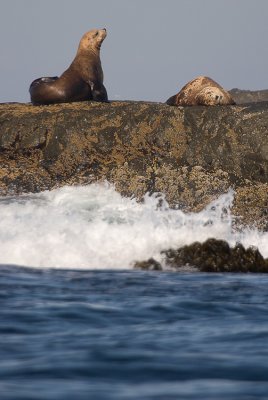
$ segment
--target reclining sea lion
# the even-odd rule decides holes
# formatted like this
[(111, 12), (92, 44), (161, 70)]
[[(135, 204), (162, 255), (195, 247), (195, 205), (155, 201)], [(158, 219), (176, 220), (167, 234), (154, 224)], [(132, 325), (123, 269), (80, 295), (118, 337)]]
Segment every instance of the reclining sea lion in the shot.
[(180, 91), (179, 93), (169, 98), (166, 102), (166, 104), (176, 106), (182, 106), (205, 105), (232, 105), (236, 103), (232, 98), (230, 94), (226, 91), (216, 82), (210, 78), (204, 76), (200, 76), (187, 83)]

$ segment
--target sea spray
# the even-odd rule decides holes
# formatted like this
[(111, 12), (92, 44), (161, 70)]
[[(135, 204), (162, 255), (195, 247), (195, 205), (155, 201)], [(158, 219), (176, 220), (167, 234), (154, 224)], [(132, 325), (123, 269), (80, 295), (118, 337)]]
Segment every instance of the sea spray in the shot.
[(176, 248), (197, 241), (201, 242), (211, 237), (227, 240), (230, 245), (240, 242), (246, 246), (253, 245), (257, 246), (266, 258), (268, 254), (268, 234), (259, 232), (255, 229), (248, 229), (237, 231), (233, 228), (233, 219), (230, 210), (234, 194), (232, 190), (215, 200), (199, 213), (186, 213), (178, 209), (171, 209), (163, 196), (158, 194), (146, 195), (143, 202), (138, 202), (134, 199), (122, 197), (112, 186), (106, 183), (72, 187), (68, 186), (62, 188), (35, 194), (0, 198), (0, 241), (1, 245), (0, 264), (8, 264), (47, 268), (96, 269), (131, 269), (134, 262), (152, 257), (159, 259), (161, 251), (170, 248)]

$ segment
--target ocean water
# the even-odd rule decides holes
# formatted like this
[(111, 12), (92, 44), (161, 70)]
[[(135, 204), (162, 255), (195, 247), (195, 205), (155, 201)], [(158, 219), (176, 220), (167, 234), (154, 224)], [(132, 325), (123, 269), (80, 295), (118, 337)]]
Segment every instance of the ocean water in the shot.
[(251, 228), (235, 231), (230, 208), (233, 198), (231, 190), (198, 214), (186, 214), (179, 210), (172, 210), (161, 195), (147, 196), (142, 204), (133, 199), (123, 198), (108, 184), (68, 187), (38, 194), (0, 199), (0, 400), (103, 399), (107, 400), (150, 399), (234, 399), (249, 400), (268, 399), (268, 276), (256, 274), (213, 274), (158, 272), (145, 272), (132, 269), (134, 262), (152, 257), (161, 261), (161, 250), (215, 237), (233, 244), (240, 240), (245, 246), (256, 245), (264, 256), (268, 257), (268, 235)]

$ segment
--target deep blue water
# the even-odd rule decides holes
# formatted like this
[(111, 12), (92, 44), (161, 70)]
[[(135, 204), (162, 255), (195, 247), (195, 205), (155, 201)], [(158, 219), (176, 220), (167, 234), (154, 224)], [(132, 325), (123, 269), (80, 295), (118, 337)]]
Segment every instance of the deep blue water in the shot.
[(143, 399), (165, 400), (174, 399), (239, 399), (243, 400), (268, 399), (268, 275), (183, 274), (130, 271), (89, 271), (43, 270), (0, 266), (0, 400), (55, 399), (59, 400), (88, 399), (130, 400)]

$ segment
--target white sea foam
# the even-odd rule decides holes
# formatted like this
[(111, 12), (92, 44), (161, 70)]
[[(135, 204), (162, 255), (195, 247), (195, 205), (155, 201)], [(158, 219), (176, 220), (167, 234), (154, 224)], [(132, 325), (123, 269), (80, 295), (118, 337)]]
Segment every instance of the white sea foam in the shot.
[(268, 255), (268, 234), (252, 229), (236, 232), (232, 229), (232, 217), (229, 210), (234, 195), (231, 190), (213, 202), (201, 212), (187, 214), (179, 210), (170, 209), (165, 200), (159, 201), (159, 195), (145, 196), (144, 203), (138, 203), (135, 199), (125, 198), (116, 192), (113, 187), (107, 184), (92, 184), (87, 186), (66, 187), (37, 194), (8, 198), (4, 197), (0, 198), (0, 263), (40, 267), (87, 269), (124, 269), (131, 268), (134, 262), (152, 257), (159, 259), (161, 250), (177, 247), (197, 241), (203, 241), (210, 237), (227, 240), (233, 246), (238, 240), (247, 247), (251, 245), (257, 246), (266, 258)]

